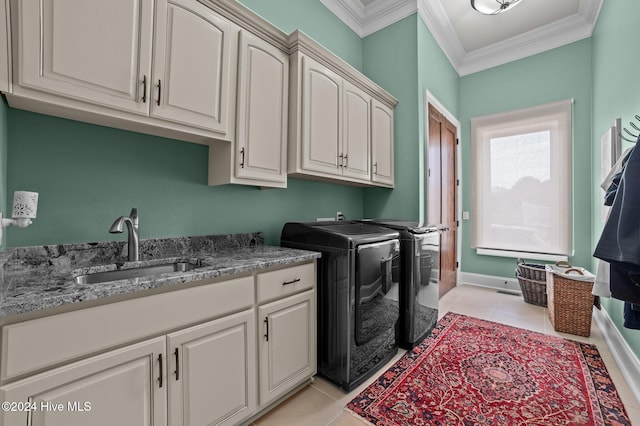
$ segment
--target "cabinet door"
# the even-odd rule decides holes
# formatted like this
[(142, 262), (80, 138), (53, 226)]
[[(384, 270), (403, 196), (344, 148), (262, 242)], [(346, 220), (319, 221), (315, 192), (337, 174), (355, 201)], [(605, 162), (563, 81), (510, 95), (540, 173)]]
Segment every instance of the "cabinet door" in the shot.
[(303, 57), (303, 96), (302, 155), (302, 168), (308, 170), (322, 172), (334, 175), (341, 175), (341, 169), (339, 160), (342, 138), (341, 118), (342, 106), (341, 90), (342, 78), (308, 57)]
[(165, 337), (161, 337), (113, 351), (40, 374), (5, 386), (0, 389), (0, 401), (27, 402), (33, 407), (31, 413), (24, 411), (0, 411), (0, 424), (7, 426), (114, 426), (139, 426), (166, 425), (166, 380), (163, 364)]
[[(17, 35), (14, 46), (17, 51), (17, 85), (117, 109), (144, 114), (148, 113), (143, 81), (150, 79), (152, 24), (152, 0), (57, 0), (53, 1), (16, 1), (11, 5), (16, 7), (18, 20)], [(19, 86), (13, 93), (20, 94)]]
[(343, 84), (344, 119), (343, 121), (344, 135), (342, 149), (342, 167), (344, 176), (360, 179), (366, 181), (370, 181), (370, 164), (371, 128), (370, 124), (371, 116), (370, 109), (371, 101), (371, 97), (361, 90), (346, 81)]
[(231, 96), (235, 96), (235, 81), (232, 77), (237, 46), (237, 30), (232, 24), (217, 15), (203, 4), (190, 0), (157, 0), (156, 5), (156, 19), (152, 85), (151, 90), (151, 115), (183, 124), (191, 125), (214, 131), (225, 137), (229, 131), (230, 120), (229, 111), (236, 106), (231, 104)]
[(287, 117), (288, 111), (288, 55), (252, 34), (242, 31), (240, 35), (239, 50), (238, 109), (237, 113), (236, 150), (235, 172), (237, 177), (279, 182), (286, 182)]
[(276, 399), (316, 372), (315, 291), (312, 290), (258, 307), (259, 323), (261, 337), (259, 347), (260, 395), (260, 405), (263, 406)]
[(169, 410), (170, 424), (187, 426), (206, 425), (230, 425), (239, 423), (254, 413), (256, 404), (256, 382), (255, 315), (252, 309), (168, 335), (168, 354), (171, 360), (168, 370), (169, 394)]
[(393, 117), (393, 110), (387, 107), (378, 101), (372, 100), (372, 152), (372, 181), (383, 186), (394, 187), (394, 140)]

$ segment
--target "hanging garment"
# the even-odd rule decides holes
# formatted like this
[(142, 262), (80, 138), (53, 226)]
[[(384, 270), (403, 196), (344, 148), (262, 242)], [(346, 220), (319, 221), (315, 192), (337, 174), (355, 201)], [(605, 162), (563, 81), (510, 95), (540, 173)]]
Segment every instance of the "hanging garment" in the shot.
[(640, 196), (640, 149), (633, 149), (625, 166), (613, 204), (599, 241), (594, 252), (594, 256), (610, 263), (621, 262), (640, 265)]
[(599, 241), (594, 252), (594, 256), (610, 264), (610, 289), (612, 297), (628, 302), (640, 305), (640, 196), (640, 150), (634, 147), (631, 151), (624, 167), (608, 218)]
[(623, 324), (625, 328), (636, 329), (640, 329), (640, 305), (631, 304), (631, 303), (625, 301), (624, 308), (624, 324)]

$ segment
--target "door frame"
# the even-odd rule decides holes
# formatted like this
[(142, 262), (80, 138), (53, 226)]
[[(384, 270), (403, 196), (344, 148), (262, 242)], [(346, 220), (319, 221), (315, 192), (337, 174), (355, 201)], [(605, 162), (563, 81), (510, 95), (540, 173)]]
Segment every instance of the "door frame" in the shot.
[(458, 286), (462, 263), (461, 254), (462, 230), (462, 207), (461, 198), (463, 181), (462, 179), (461, 158), (461, 146), (462, 146), (460, 121), (427, 89), (425, 91), (424, 114), (424, 125), (425, 129), (424, 138), (424, 146), (423, 167), (425, 171), (423, 174), (423, 200), (424, 204), (421, 210), (421, 223), (425, 221), (426, 217), (428, 197), (428, 184), (427, 180), (428, 176), (426, 172), (428, 163), (429, 121), (429, 116), (428, 105), (431, 104), (449, 121), (456, 126), (456, 136), (458, 143), (456, 146), (456, 178), (459, 182), (456, 188), (455, 198), (456, 206), (456, 220), (460, 223), (456, 237), (456, 258), (458, 263), (456, 269), (456, 286)]

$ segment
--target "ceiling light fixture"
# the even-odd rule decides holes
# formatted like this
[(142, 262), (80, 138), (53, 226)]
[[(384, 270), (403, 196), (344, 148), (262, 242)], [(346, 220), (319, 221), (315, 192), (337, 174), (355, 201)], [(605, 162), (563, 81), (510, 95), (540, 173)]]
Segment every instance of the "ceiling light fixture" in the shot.
[(496, 15), (519, 4), (522, 0), (470, 0), (472, 8), (481, 13), (487, 15)]

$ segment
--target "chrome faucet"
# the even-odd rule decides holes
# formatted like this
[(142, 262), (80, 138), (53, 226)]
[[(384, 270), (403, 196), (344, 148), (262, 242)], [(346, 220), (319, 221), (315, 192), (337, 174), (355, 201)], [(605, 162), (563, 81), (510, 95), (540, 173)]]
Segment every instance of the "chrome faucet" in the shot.
[(128, 261), (139, 261), (139, 230), (138, 223), (139, 225), (137, 208), (133, 207), (129, 216), (122, 216), (116, 219), (109, 230), (110, 233), (123, 233), (123, 223), (126, 223), (128, 230)]

